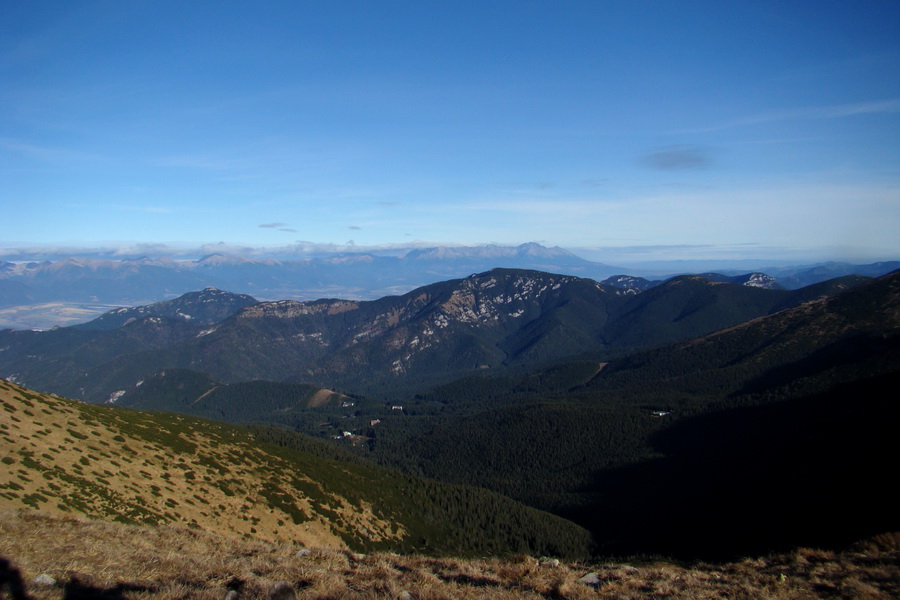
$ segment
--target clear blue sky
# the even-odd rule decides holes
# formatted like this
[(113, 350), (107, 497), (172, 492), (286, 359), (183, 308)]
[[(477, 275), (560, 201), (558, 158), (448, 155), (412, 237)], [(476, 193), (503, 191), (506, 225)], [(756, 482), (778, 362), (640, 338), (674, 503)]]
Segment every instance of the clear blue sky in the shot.
[(0, 248), (34, 244), (90, 247), (142, 243), (286, 246), (301, 241), (367, 246), (415, 243), (514, 244), (531, 241), (571, 248), (601, 249), (590, 256), (696, 258), (900, 258), (900, 2), (545, 1), (272, 2), (87, 1), (0, 2), (0, 204), (4, 224)]

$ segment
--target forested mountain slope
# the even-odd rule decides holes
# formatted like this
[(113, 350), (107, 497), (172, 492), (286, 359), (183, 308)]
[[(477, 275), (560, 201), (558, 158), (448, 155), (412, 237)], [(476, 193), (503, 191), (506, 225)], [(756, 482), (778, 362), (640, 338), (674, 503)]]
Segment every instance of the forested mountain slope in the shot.
[(76, 514), (141, 524), (178, 524), (231, 535), (300, 543), (307, 546), (470, 555), (528, 553), (586, 557), (591, 551), (588, 532), (562, 519), (525, 507), (504, 497), (478, 489), (426, 481), (353, 461), (341, 461), (339, 452), (315, 450), (321, 443), (284, 432), (255, 431), (174, 414), (141, 412), (93, 405), (35, 393), (0, 379), (0, 441), (0, 508), (28, 507), (54, 514)]
[[(466, 278), (429, 285), (409, 293), (368, 302), (337, 300), (265, 302), (245, 307), (229, 318), (210, 324), (183, 318), (184, 308), (153, 312), (150, 308), (107, 315), (90, 324), (44, 332), (0, 331), (0, 374), (38, 389), (100, 403), (121, 395), (164, 368), (192, 369), (224, 383), (254, 380), (286, 380), (359, 393), (396, 395), (479, 371), (541, 365), (580, 355), (597, 359), (631, 350), (701, 335), (788, 307), (818, 295), (827, 294), (860, 281), (845, 281), (794, 291), (763, 289), (687, 276), (676, 278), (638, 294), (585, 279), (532, 271), (498, 269)], [(246, 297), (231, 297), (228, 306), (235, 310)], [(128, 316), (121, 326), (110, 329), (117, 319)]]
[[(488, 487), (571, 518), (590, 528), (608, 551), (661, 551), (702, 555), (765, 551), (800, 543), (829, 545), (900, 526), (890, 505), (886, 478), (894, 459), (892, 424), (900, 414), (890, 392), (900, 384), (900, 276), (895, 273), (833, 297), (818, 300), (686, 342), (665, 346), (601, 364), (573, 363), (522, 375), (472, 377), (428, 392), (402, 417), (389, 417), (372, 430), (368, 455), (413, 473)], [(834, 514), (841, 514), (825, 528), (820, 524)]]

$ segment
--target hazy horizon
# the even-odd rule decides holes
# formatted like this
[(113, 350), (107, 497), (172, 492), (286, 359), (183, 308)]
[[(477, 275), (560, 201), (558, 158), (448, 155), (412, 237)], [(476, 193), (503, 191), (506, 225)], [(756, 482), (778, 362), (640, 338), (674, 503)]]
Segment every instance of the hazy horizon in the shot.
[[(520, 244), (431, 244), (424, 242), (409, 242), (405, 244), (387, 244), (365, 247), (352, 244), (318, 244), (303, 242), (281, 247), (270, 246), (258, 247), (220, 242), (215, 244), (123, 244), (92, 247), (77, 246), (17, 245), (0, 243), (0, 261), (19, 263), (42, 261), (57, 261), (72, 258), (80, 258), (121, 261), (147, 258), (155, 260), (196, 261), (211, 255), (220, 255), (256, 259), (298, 260), (348, 254), (366, 254), (386, 256), (402, 256), (414, 250), (436, 248), (481, 248), (493, 246), (506, 249), (540, 242), (524, 242)], [(797, 254), (788, 256), (772, 252), (755, 256), (739, 255), (713, 247), (688, 245), (672, 247), (659, 246), (624, 248), (584, 248), (556, 246), (579, 258), (645, 275), (661, 275), (692, 271), (696, 272), (715, 269), (730, 270), (763, 270), (767, 267), (777, 268), (796, 267), (833, 262), (865, 264), (898, 260), (898, 256), (850, 256), (837, 253), (831, 256), (814, 253), (805, 256)]]

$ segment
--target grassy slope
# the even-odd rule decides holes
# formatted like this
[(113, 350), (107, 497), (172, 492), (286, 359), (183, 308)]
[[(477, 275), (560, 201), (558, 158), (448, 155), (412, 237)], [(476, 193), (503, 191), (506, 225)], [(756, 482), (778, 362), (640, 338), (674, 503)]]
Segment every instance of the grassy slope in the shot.
[(174, 415), (116, 411), (32, 393), (9, 384), (0, 384), (5, 414), (3, 430), (3, 503), (9, 506), (24, 504), (53, 513), (79, 513), (137, 523), (181, 523), (238, 535), (249, 534), (272, 540), (297, 539), (315, 546), (343, 547), (341, 537), (332, 527), (329, 511), (345, 516), (349, 530), (354, 524), (371, 530), (373, 539), (398, 539), (404, 533), (397, 525), (343, 499), (329, 495), (318, 481), (321, 465), (294, 463), (256, 446), (236, 428)]
[(468, 554), (483, 552), (505, 553), (528, 550), (583, 556), (588, 551), (589, 535), (583, 530), (559, 518), (524, 507), (498, 495), (471, 488), (429, 482), (362, 465), (337, 462), (278, 446), (259, 443), (248, 429), (173, 414), (149, 413), (96, 406), (31, 392), (0, 379), (0, 508), (29, 507), (53, 514), (79, 514), (137, 524), (178, 524), (234, 536), (249, 536), (272, 541), (295, 541), (314, 547), (411, 550)]
[[(886, 600), (900, 596), (900, 536), (880, 536), (843, 553), (804, 549), (787, 554), (745, 559), (733, 563), (680, 565), (660, 559), (595, 564), (539, 560), (525, 555), (506, 559), (430, 558), (379, 553), (362, 556), (348, 552), (321, 550), (299, 555), (297, 545), (269, 543), (253, 539), (237, 540), (181, 527), (165, 526), (149, 528), (70, 518), (53, 518), (25, 511), (0, 511), (0, 574), (22, 583), (30, 597), (40, 600), (69, 598), (222, 599), (228, 590), (237, 590), (244, 599), (266, 598), (266, 591), (279, 581), (289, 582), (301, 598), (345, 600), (384, 598), (414, 598), (422, 600), (489, 598), (519, 600), (616, 598), (622, 600), (688, 599), (795, 600), (814, 598), (850, 598)], [(57, 580), (54, 586), (42, 586), (32, 581), (43, 573)], [(588, 573), (596, 574), (599, 588), (578, 581)]]

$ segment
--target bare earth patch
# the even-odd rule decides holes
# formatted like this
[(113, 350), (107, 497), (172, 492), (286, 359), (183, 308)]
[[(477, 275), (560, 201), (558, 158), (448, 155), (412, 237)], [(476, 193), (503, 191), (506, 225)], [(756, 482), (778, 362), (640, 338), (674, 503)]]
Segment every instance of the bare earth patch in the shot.
[(344, 399), (348, 398), (342, 394), (339, 394), (331, 390), (325, 389), (319, 389), (310, 399), (308, 405), (311, 408), (323, 406), (333, 399), (336, 398)]

